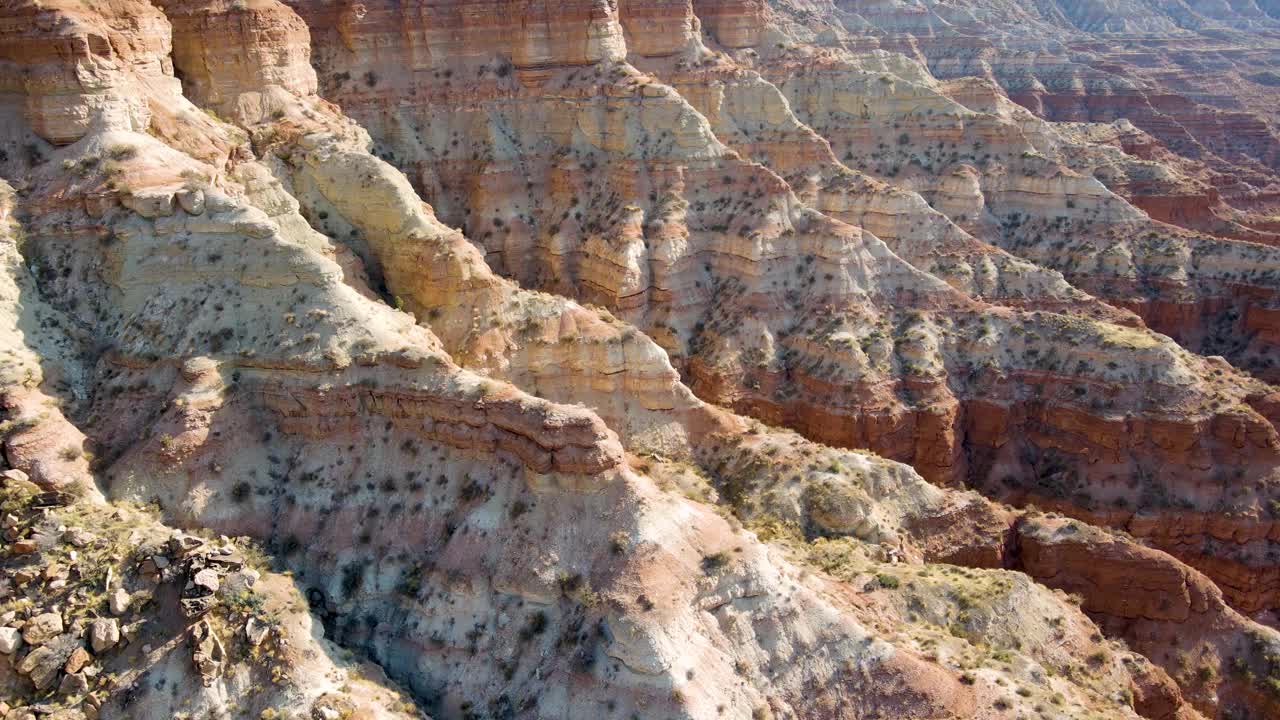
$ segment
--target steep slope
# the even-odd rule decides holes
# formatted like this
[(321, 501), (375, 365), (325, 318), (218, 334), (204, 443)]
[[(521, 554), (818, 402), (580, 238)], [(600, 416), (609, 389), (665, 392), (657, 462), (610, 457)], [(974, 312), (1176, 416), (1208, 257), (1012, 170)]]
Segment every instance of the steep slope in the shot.
[[(943, 483), (985, 480), (1044, 462), (1025, 451), (1061, 447), (1084, 490), (1108, 473), (1127, 479), (1142, 465), (1209, 458), (1134, 489), (1183, 492), (1247, 467), (1257, 485), (1235, 484), (1243, 556), (1232, 565), (1201, 543), (1203, 530), (1160, 536), (1189, 510), (1147, 497), (1152, 537), (1209, 569), (1237, 606), (1270, 607), (1274, 597), (1262, 505), (1273, 493), (1275, 430), (1258, 410), (1266, 387), (1135, 326), (1135, 320), (965, 232), (908, 191), (889, 226), (908, 229), (916, 212), (943, 237), (1028, 283), (1028, 306), (1080, 313), (1025, 312), (1018, 300), (943, 281), (877, 237), (809, 205), (842, 170), (827, 153), (778, 175), (719, 138), (724, 122), (624, 61), (630, 54), (701, 48), (688, 4), (551, 3), (299, 4), (300, 16), (278, 2), (10, 2), (0, 52), (13, 77), (59, 79), (6, 88), (5, 125), (35, 151), (7, 154), (5, 173), (21, 180), (7, 253), (4, 327), (5, 459), (46, 489), (67, 488), (67, 512), (116, 532), (110, 512), (137, 526), (124, 587), (190, 576), (192, 587), (155, 611), (166, 646), (187, 631), (193, 651), (151, 671), (180, 690), (170, 699), (133, 674), (86, 697), (72, 679), (34, 709), (110, 717), (174, 713), (185, 701), (236, 717), (410, 713), (392, 681), (437, 717), (991, 717), (997, 713), (1160, 718), (1271, 711), (1275, 633), (1231, 610), (1211, 580), (1164, 553), (1083, 524), (994, 505), (974, 493), (931, 485), (910, 467), (866, 453), (826, 447), (711, 406), (697, 394), (847, 445), (874, 444)], [(168, 525), (254, 538), (289, 575), (265, 572), (255, 581), (302, 659), (279, 692), (251, 698), (254, 652), (217, 663), (247, 606), (207, 607), (209, 552), (174, 565), (154, 547), (170, 533), (155, 521), (102, 503), (155, 502)], [(1062, 438), (1088, 434), (1090, 417), (1061, 420), (1063, 404), (1029, 402), (1028, 332), (1117, 366), (1096, 372), (1109, 383), (1145, 382), (1108, 400), (1137, 419), (1099, 432), (1084, 450)], [(40, 500), (6, 534), (4, 580), (20, 579), (24, 599), (0, 598), (4, 630), (40, 623), (65, 547), (43, 547)], [(37, 664), (77, 642), (18, 648), (0, 669), (25, 713), (40, 684), (84, 669)], [(709, 27), (741, 48), (765, 36), (762, 6), (700, 8)], [(1203, 663), (1244, 657), (1240, 676), (1181, 674), (1173, 636), (1196, 638)], [(311, 58), (307, 21), (336, 33), (318, 52), (374, 56), (336, 71), (334, 56)], [(825, 143), (786, 111), (778, 147)], [(341, 681), (351, 651), (378, 664), (373, 681)], [(1134, 607), (1108, 600), (1117, 582), (1104, 573), (1134, 576)], [(6, 500), (28, 508), (33, 488), (7, 474)], [(782, 92), (746, 73), (766, 103), (788, 108)], [(972, 352), (989, 360), (989, 382), (961, 367)], [(29, 544), (40, 547), (44, 587), (29, 577)], [(662, 38), (637, 36), (637, 16), (672, 31)], [(636, 326), (547, 291), (603, 303)], [(883, 210), (896, 193), (865, 178)], [(995, 459), (967, 446), (977, 427)], [(1125, 436), (1124, 453), (1093, 452)], [(1082, 593), (1084, 611), (1052, 586)], [(330, 641), (307, 634), (313, 616)], [(794, 175), (818, 179), (793, 193)]]
[[(837, 213), (849, 221), (880, 214), (895, 193), (835, 161), (828, 143), (810, 128), (858, 134), (860, 146), (875, 147), (873, 129), (936, 117), (931, 104), (951, 115), (960, 135), (1018, 141), (1001, 155), (1053, 178), (1004, 171), (989, 179), (970, 167), (977, 198), (1044, 217), (1065, 210), (1086, 219), (1110, 207), (1105, 230), (1080, 242), (1117, 251), (1113, 236), (1158, 225), (1100, 185), (1040, 155), (1014, 120), (970, 110), (946, 97), (920, 67), (881, 55), (874, 73), (848, 54), (792, 50), (759, 62), (760, 76), (705, 48), (694, 31), (698, 17), (688, 3), (620, 7), (616, 23), (634, 38), (643, 34), (629, 14), (667, 12), (682, 38), (655, 47), (637, 39), (637, 63), (673, 80), (668, 86), (607, 54), (587, 57), (554, 46), (536, 62), (515, 62), (516, 30), (493, 34), (496, 44), (456, 57), (428, 42), (413, 57), (385, 32), (402, 27), (444, 28), (472, 17), (442, 5), (366, 5), (335, 19), (332, 7), (297, 5), (315, 31), (322, 89), (371, 131), (377, 151), (409, 172), (443, 218), (477, 240), (490, 264), (527, 286), (602, 303), (658, 341), (698, 396), (835, 445), (866, 448), (911, 464), (935, 483), (966, 482), (1010, 501), (1046, 503), (1140, 533), (1212, 573), (1245, 608), (1260, 609), (1271, 604), (1270, 540), (1277, 443), (1265, 386), (1188, 354), (1158, 336), (1084, 318), (1018, 312), (990, 304), (1041, 307), (1134, 323), (1133, 317), (1090, 299), (1060, 278), (984, 243), (903, 192), (889, 242), (813, 209), (778, 175), (742, 154), (786, 157), (782, 167), (820, 207), (836, 207), (850, 180), (872, 190), (874, 208)], [(1155, 527), (1187, 527), (1188, 509), (1207, 509), (1206, 488), (1230, 486), (1208, 503), (1242, 517), (1245, 549), (1230, 571), (1219, 565), (1221, 552), (1191, 552), (1209, 533), (1159, 538)], [(1053, 256), (1058, 242), (979, 208), (973, 230)], [(831, 104), (855, 98), (867, 108), (857, 120)], [(1140, 265), (1167, 274), (1166, 248)], [(768, 125), (749, 114), (762, 103), (774, 114)], [(1228, 248), (1225, 267), (1245, 265), (1239, 249)], [(1044, 128), (1041, 139), (1059, 153), (1065, 144)], [(907, 91), (918, 108), (908, 114), (896, 109)], [(388, 283), (388, 291), (409, 301), (408, 284)], [(412, 73), (391, 70), (417, 56)], [(753, 54), (770, 52), (757, 32)], [(1238, 432), (1244, 443), (1218, 444)], [(1055, 238), (1071, 232), (1058, 221)], [(891, 68), (913, 79), (894, 81)]]
[[(1177, 181), (1133, 184), (1113, 161), (1088, 168), (1092, 174), (1161, 221), (1223, 237), (1275, 244), (1276, 135), (1265, 117), (1275, 98), (1264, 71), (1275, 60), (1276, 21), (1262, 12), (1208, 6), (1191, 9), (1181, 3), (1044, 4), (980, 3), (964, 8), (945, 3), (780, 2), (781, 24), (802, 37), (819, 29), (832, 35), (827, 42), (863, 53), (868, 46), (900, 51), (923, 62), (940, 78), (977, 77), (1002, 86), (1010, 98), (1049, 120), (1108, 124), (1123, 118), (1147, 133), (1124, 149), (1137, 154), (1176, 153), (1163, 174)], [(995, 199), (986, 193), (1000, 227), (990, 240), (1015, 253), (1061, 271), (1075, 285), (1113, 303), (1134, 309), (1154, 328), (1205, 354), (1223, 354), (1239, 366), (1274, 382), (1276, 279), (1273, 253), (1255, 246), (1213, 242), (1103, 210), (1099, 217), (1087, 199), (1071, 198), (1074, 212), (1063, 212), (1062, 202), (1050, 203), (1051, 212)], [(895, 152), (890, 135), (936, 135), (931, 123), (908, 115), (882, 134), (877, 151), (847, 136), (845, 117), (834, 122), (833, 146), (852, 145), (852, 154), (879, 173), (905, 171), (913, 182), (950, 182), (950, 162), (936, 169), (938, 157), (918, 156), (913, 143)], [(1041, 154), (1080, 170), (1087, 168), (1035, 140), (1033, 164), (1003, 155), (986, 137), (967, 152), (961, 143), (959, 161), (977, 164), (980, 178), (995, 170), (1002, 179), (1046, 174)], [(970, 106), (970, 91), (956, 98)]]

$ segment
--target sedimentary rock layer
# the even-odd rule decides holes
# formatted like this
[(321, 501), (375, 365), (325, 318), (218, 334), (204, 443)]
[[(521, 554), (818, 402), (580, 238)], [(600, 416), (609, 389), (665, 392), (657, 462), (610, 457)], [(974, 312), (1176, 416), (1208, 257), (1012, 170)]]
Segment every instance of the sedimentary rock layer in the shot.
[[(24, 703), (59, 682), (45, 701), (72, 715), (170, 711), (187, 697), (212, 713), (576, 717), (988, 717), (1006, 712), (1190, 719), (1271, 713), (1276, 633), (1233, 608), (1266, 615), (1280, 592), (1274, 555), (1280, 407), (1270, 386), (1238, 369), (1267, 354), (1273, 248), (1204, 234), (1205, 212), (1176, 229), (1142, 211), (1143, 178), (1197, 193), (1217, 160), (1170, 161), (1158, 132), (1055, 125), (1013, 105), (994, 83), (938, 82), (923, 63), (851, 42), (852, 4), (732, 2), (172, 2), (36, 3), (11, 1), (0, 24), (5, 154), (0, 169), (21, 191), (0, 193), (0, 353), (5, 481), (23, 515), (5, 523), (0, 642), (27, 628), (36, 642), (0, 663), (1, 686)], [(106, 627), (87, 641), (41, 637), (49, 592), (70, 587), (78, 612), (115, 613), (93, 579), (48, 570), (65, 559), (37, 517), (50, 500), (77, 519), (132, 501), (155, 503), (167, 524), (253, 538), (294, 581), (263, 573), (262, 595), (215, 600), (229, 575), (143, 542), (115, 583), (132, 592), (153, 578), (188, 581), (146, 621), (191, 629), (165, 672), (178, 694), (146, 693), (142, 675), (87, 680), (81, 663), (109, 663)], [(258, 601), (291, 625), (277, 633), (314, 664), (289, 675), (281, 693), (255, 696), (219, 618), (254, 619)], [(1214, 312), (1243, 314), (1221, 337), (1228, 359), (1200, 356)], [(371, 683), (337, 684), (353, 653), (378, 666)], [(1182, 312), (1184, 347), (1148, 328)], [(1265, 224), (1235, 214), (1230, 232), (1266, 233)]]

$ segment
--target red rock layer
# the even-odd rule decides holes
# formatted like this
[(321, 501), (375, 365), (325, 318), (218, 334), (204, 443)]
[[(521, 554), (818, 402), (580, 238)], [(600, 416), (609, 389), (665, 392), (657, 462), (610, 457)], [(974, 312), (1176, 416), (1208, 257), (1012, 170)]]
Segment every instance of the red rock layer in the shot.
[(489, 453), (502, 452), (518, 457), (531, 471), (538, 473), (557, 472), (596, 475), (622, 464), (622, 448), (597, 416), (584, 412), (569, 415), (548, 405), (541, 407), (519, 399), (491, 398), (470, 403), (454, 398), (396, 390), (382, 391), (349, 386), (341, 392), (322, 393), (304, 386), (295, 388), (266, 386), (256, 391), (263, 407), (280, 416), (281, 431), (314, 439), (341, 437), (372, 416), (387, 418), (396, 428), (431, 441), (441, 442), (468, 451)]
[[(1280, 698), (1259, 688), (1252, 674), (1260, 659), (1252, 624), (1225, 604), (1220, 591), (1207, 578), (1175, 561), (1164, 553), (1110, 536), (1069, 521), (1041, 518), (1021, 521), (1018, 526), (1014, 565), (1042, 582), (1080, 596), (1083, 609), (1098, 618), (1100, 626), (1125, 638), (1130, 645), (1182, 678), (1186, 700), (1210, 717), (1219, 716), (1222, 708), (1245, 702), (1266, 715), (1280, 710)], [(1135, 708), (1146, 717), (1182, 718), (1188, 710), (1181, 708), (1182, 694), (1165, 679), (1137, 697)], [(1193, 661), (1214, 669), (1208, 672), (1188, 667)], [(1199, 679), (1189, 678), (1199, 672)]]

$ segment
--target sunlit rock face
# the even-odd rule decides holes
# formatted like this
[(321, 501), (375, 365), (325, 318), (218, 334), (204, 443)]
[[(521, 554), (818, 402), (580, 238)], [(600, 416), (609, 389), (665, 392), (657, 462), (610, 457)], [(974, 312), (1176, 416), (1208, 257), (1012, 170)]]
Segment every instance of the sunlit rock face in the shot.
[[(1280, 272), (1268, 197), (1270, 126), (1247, 119), (1255, 99), (1215, 114), (1191, 88), (1165, 88), (1145, 60), (1074, 88), (1088, 113), (1049, 109), (1072, 85), (1048, 76), (1117, 62), (1098, 32), (1142, 33), (1153, 56), (1182, 58), (1195, 43), (1267, 45), (1272, 20), (1262, 11), (1091, 4), (615, 1), (15, 2), (0, 24), (0, 428), (4, 550), (0, 566), (0, 694), (10, 715), (38, 701), (66, 716), (369, 717), (986, 718), (1006, 714), (1164, 718), (1268, 716), (1279, 570), (1280, 396), (1268, 382)], [(1174, 142), (1150, 114), (1100, 110), (1122, 84), (1180, 119), (1205, 153)], [(1043, 88), (1009, 81), (1021, 61)], [(1237, 66), (1267, 67), (1256, 46)]]

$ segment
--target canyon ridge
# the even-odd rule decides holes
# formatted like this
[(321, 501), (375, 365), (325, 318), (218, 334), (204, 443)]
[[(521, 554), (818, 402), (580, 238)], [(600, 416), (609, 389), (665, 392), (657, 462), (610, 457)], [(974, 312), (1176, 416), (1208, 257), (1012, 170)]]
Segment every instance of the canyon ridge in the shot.
[(1280, 10), (1265, 0), (0, 0), (0, 720), (472, 720), (1253, 719), (1280, 718)]

